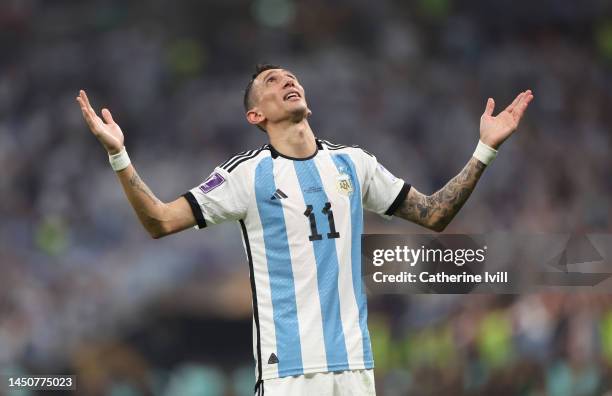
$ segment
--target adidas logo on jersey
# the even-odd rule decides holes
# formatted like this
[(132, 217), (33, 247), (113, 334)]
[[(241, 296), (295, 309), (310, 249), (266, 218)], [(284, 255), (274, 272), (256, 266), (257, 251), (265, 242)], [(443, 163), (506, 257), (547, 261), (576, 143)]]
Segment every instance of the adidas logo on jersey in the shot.
[(278, 189), (277, 189), (270, 199), (273, 200), (277, 199), (282, 200), (280, 199), (288, 198), (287, 196), (282, 190)]
[(280, 362), (275, 354), (276, 353), (272, 353), (269, 358), (268, 360), (268, 364), (276, 364)]

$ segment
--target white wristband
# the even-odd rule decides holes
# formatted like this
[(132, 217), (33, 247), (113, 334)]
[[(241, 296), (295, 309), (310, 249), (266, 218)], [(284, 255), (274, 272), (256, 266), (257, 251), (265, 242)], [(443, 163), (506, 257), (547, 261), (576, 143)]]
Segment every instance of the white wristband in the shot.
[(129, 166), (131, 162), (129, 157), (124, 146), (120, 152), (112, 155), (109, 154), (109, 162), (112, 168), (116, 172), (121, 171)]
[(489, 165), (493, 161), (497, 155), (498, 151), (487, 145), (479, 140), (478, 144), (474, 153), (473, 156), (474, 157), (485, 165)]

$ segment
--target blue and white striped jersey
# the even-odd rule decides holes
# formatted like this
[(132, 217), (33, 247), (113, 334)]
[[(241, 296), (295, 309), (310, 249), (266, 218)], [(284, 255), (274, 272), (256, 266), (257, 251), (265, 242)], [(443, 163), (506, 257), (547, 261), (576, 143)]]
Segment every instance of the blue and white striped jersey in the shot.
[(378, 163), (375, 157), (359, 148), (333, 144), (317, 139), (317, 152), (309, 158), (297, 159), (283, 156), (270, 145), (236, 155), (217, 167), (205, 181), (185, 194), (198, 221), (198, 228), (231, 220), (240, 223), (245, 248), (250, 268), (250, 278), (253, 296), (254, 351), (258, 380), (310, 373), (373, 368), (373, 361), (367, 322), (367, 303), (361, 280), (361, 241), (364, 208), (384, 216), (390, 216), (407, 195), (410, 186), (394, 176)]

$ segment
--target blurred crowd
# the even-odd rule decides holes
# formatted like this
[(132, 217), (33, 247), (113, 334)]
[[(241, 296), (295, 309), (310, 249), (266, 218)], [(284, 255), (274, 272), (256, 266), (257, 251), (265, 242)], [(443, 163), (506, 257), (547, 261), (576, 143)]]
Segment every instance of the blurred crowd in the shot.
[(379, 384), (385, 395), (524, 395), (528, 396), (563, 395), (612, 395), (612, 296), (589, 295), (534, 294), (521, 296), (491, 296), (483, 295), (460, 299), (455, 296), (420, 296), (407, 299), (388, 298), (377, 302), (378, 306), (370, 320)]
[[(161, 311), (180, 317), (221, 318), (243, 324), (250, 342), (250, 298), (247, 269), (236, 224), (151, 241), (137, 222), (109, 166), (104, 151), (85, 126), (75, 99), (79, 89), (86, 89), (96, 111), (107, 106), (123, 130), (130, 155), (143, 179), (162, 200), (171, 200), (204, 180), (216, 165), (235, 153), (265, 144), (265, 135), (245, 122), (241, 95), (256, 62), (269, 61), (293, 69), (305, 88), (315, 135), (337, 143), (358, 144), (377, 156), (388, 169), (426, 194), (435, 191), (460, 170), (477, 144), (479, 119), (488, 97), (494, 97), (499, 112), (523, 89), (533, 89), (535, 97), (517, 133), (503, 145), (494, 164), (487, 170), (471, 199), (446, 231), (452, 233), (523, 232), (610, 232), (612, 225), (612, 5), (599, 1), (421, 0), (417, 1), (223, 0), (170, 2), (161, 0), (147, 2), (7, 0), (0, 3), (0, 217), (0, 372), (79, 372), (86, 378), (103, 359), (82, 357), (118, 345), (139, 357), (120, 359), (144, 378), (157, 378), (149, 388), (124, 386), (102, 375), (91, 381), (91, 394), (183, 394), (171, 388), (174, 376), (193, 375), (194, 384), (217, 394), (242, 394), (247, 387), (229, 389), (252, 379), (250, 352), (227, 345), (228, 353), (247, 357), (242, 365), (217, 366), (197, 361), (164, 367), (165, 376), (156, 376), (160, 363), (134, 347), (126, 335), (135, 329), (154, 331), (146, 318)], [(608, 298), (549, 295), (455, 297), (423, 296), (401, 299), (371, 298), (371, 327), (381, 395), (454, 393), (465, 394), (593, 395), (608, 390), (612, 355), (612, 305)], [(418, 227), (396, 219), (389, 222), (368, 215), (365, 231), (381, 233), (424, 232)], [(210, 341), (204, 330), (200, 341), (205, 348)]]

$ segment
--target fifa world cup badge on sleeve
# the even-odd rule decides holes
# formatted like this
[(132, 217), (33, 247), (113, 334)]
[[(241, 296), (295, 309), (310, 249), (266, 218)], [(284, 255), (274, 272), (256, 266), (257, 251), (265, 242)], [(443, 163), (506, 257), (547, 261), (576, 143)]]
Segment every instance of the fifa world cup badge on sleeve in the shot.
[(207, 193), (211, 191), (219, 186), (225, 182), (225, 179), (219, 173), (215, 172), (209, 176), (199, 187), (200, 189), (203, 193)]
[(341, 173), (337, 178), (337, 189), (339, 193), (343, 195), (348, 196), (353, 193), (353, 187), (351, 179), (349, 175), (345, 173)]

